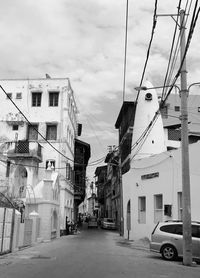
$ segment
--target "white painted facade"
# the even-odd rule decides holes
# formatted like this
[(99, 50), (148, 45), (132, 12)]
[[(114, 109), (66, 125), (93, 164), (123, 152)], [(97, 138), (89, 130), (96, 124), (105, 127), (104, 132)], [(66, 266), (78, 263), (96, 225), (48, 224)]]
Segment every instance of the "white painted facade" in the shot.
[[(133, 130), (132, 144), (133, 148), (131, 155), (135, 159), (146, 157), (151, 156), (149, 155), (160, 153), (166, 151), (165, 139), (162, 120), (161, 114), (158, 114), (154, 122), (155, 113), (159, 110), (159, 106), (157, 94), (155, 89), (151, 89), (153, 90), (145, 91), (141, 90), (138, 97)], [(145, 82), (145, 87), (151, 88), (154, 86), (148, 81)], [(145, 131), (151, 123), (151, 126), (146, 134)]]
[[(52, 164), (52, 168), (57, 172), (59, 177), (60, 199), (60, 228), (65, 230), (65, 218), (67, 215), (69, 220), (73, 220), (73, 203), (74, 197), (73, 184), (70, 178), (66, 176), (66, 164), (68, 164), (68, 170), (73, 171), (74, 149), (74, 139), (77, 135), (77, 108), (73, 92), (68, 78), (55, 78), (51, 79), (1, 80), (0, 97), (1, 108), (0, 121), (0, 149), (2, 157), (5, 158), (10, 149), (10, 141), (13, 145), (17, 141), (26, 140), (33, 144), (36, 142), (42, 146), (42, 162), (23, 158), (18, 161), (25, 167), (26, 176), (23, 181), (26, 188), (30, 186), (34, 188), (41, 180), (45, 179), (46, 169), (49, 162)], [(15, 192), (16, 197), (22, 180), (16, 184), (16, 176), (12, 168), (17, 166), (11, 165), (11, 176), (9, 182), (10, 193)], [(1, 181), (5, 176), (5, 163), (0, 165)], [(12, 100), (22, 112), (26, 118), (22, 115), (12, 102)], [(42, 136), (39, 135), (31, 126), (32, 124)], [(6, 178), (2, 183), (6, 184)], [(51, 147), (48, 142), (52, 145)]]
[[(182, 181), (181, 158), (181, 148), (171, 151), (166, 151), (166, 146), (167, 140), (164, 140), (164, 130), (161, 117), (155, 124), (143, 144), (139, 145), (132, 149), (130, 170), (122, 176), (123, 196), (124, 230), (124, 237), (134, 240), (146, 237), (150, 239), (151, 234), (157, 222), (172, 219), (182, 219)], [(141, 91), (136, 109), (135, 121), (133, 131), (133, 138), (132, 147), (153, 118), (158, 108), (158, 100), (154, 89), (149, 91)], [(200, 142), (189, 145), (190, 163), (191, 195), (191, 206), (192, 220), (196, 221), (200, 221), (199, 207), (200, 181), (199, 169), (200, 161)], [(145, 100), (145, 96), (146, 92), (152, 92), (152, 101)], [(144, 84), (148, 87), (154, 87), (150, 84)], [(178, 147), (180, 142), (178, 142)]]
[[(181, 156), (181, 149), (180, 149), (162, 153), (151, 157), (133, 161), (130, 171), (123, 176), (123, 189), (124, 195), (123, 199), (124, 209), (124, 234), (125, 238), (128, 238), (127, 222), (127, 204), (130, 199), (131, 213), (131, 229), (129, 233), (129, 238), (134, 240), (146, 237), (150, 239), (151, 233), (157, 222), (172, 219), (182, 219), (181, 213), (182, 209), (181, 201), (182, 183)], [(200, 176), (199, 172), (200, 158), (200, 142), (189, 145), (190, 167), (191, 199), (191, 216), (193, 221), (200, 221), (199, 207), (200, 183)], [(166, 205), (171, 206), (171, 216), (166, 215)]]

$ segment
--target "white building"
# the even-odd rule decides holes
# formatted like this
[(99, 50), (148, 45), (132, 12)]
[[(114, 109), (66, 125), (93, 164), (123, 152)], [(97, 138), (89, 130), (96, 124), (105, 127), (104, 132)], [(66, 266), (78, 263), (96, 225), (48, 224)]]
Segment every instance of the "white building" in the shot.
[(73, 178), (74, 140), (78, 135), (77, 108), (70, 82), (68, 78), (48, 78), (46, 79), (26, 79), (4, 80), (0, 80), (0, 101), (1, 105), (0, 124), (0, 140), (1, 160), (7, 161), (7, 173), (4, 162), (0, 164), (1, 187), (9, 184), (9, 195), (15, 198), (23, 198), (26, 202), (33, 197), (37, 198), (38, 187), (41, 187), (41, 181), (46, 178), (46, 169), (49, 167), (58, 174), (52, 175), (51, 180), (55, 177), (56, 181), (52, 181), (59, 184), (60, 210), (56, 212), (59, 220), (61, 230), (65, 229), (65, 220), (67, 215), (69, 220), (73, 220), (73, 205), (74, 199)]
[[(152, 156), (151, 157), (133, 161), (130, 171), (123, 176), (123, 188), (124, 196), (123, 200), (124, 208), (124, 234), (125, 238), (128, 238), (128, 233), (130, 239), (138, 239), (146, 237), (150, 239), (151, 234), (157, 222), (173, 219), (182, 219), (182, 181), (181, 158), (181, 149), (179, 149), (166, 152)], [(199, 142), (189, 145), (190, 167), (191, 199), (191, 218), (195, 221), (200, 221), (199, 207), (200, 183), (199, 167), (200, 163), (200, 142)], [(127, 227), (127, 223), (131, 223), (130, 227)]]
[[(132, 142), (133, 148), (131, 153), (135, 159), (146, 157), (153, 154), (157, 154), (166, 151), (165, 139), (162, 120), (161, 114), (157, 113), (159, 106), (157, 94), (155, 89), (151, 89), (150, 91), (140, 91), (137, 103), (137, 107), (136, 107), (134, 123), (133, 130)], [(146, 81), (145, 86), (150, 88), (154, 86), (148, 81)]]
[[(156, 122), (151, 122), (158, 109), (158, 100), (155, 90), (141, 91), (139, 96), (137, 105), (134, 103), (124, 103), (119, 115), (116, 126), (119, 130), (119, 134), (122, 160), (122, 180), (123, 202), (124, 230), (124, 237), (135, 240), (146, 237), (150, 239), (151, 233), (157, 222), (172, 219), (182, 219), (182, 178), (180, 141), (176, 144), (179, 137), (170, 141), (169, 133), (164, 129), (160, 115), (158, 113)], [(200, 221), (199, 208), (199, 196), (200, 192), (199, 181), (199, 172), (198, 167), (200, 160), (198, 153), (200, 152), (199, 133), (190, 132), (188, 136), (192, 136), (189, 147), (190, 159), (191, 198), (191, 206), (192, 220)], [(177, 128), (177, 134), (180, 135), (180, 123), (177, 127), (173, 127), (173, 132)], [(153, 87), (149, 82), (146, 87)], [(122, 111), (126, 106), (128, 107), (126, 111)], [(145, 131), (149, 125), (148, 132)], [(133, 129), (133, 133), (129, 132)]]

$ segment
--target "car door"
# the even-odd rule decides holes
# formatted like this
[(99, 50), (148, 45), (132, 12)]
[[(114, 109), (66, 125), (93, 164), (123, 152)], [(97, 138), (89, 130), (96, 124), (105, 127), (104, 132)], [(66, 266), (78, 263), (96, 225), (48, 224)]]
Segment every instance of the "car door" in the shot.
[(182, 256), (183, 252), (183, 228), (182, 224), (174, 224), (173, 231), (174, 234), (172, 238), (173, 241), (172, 241), (174, 245), (175, 246), (179, 256)]

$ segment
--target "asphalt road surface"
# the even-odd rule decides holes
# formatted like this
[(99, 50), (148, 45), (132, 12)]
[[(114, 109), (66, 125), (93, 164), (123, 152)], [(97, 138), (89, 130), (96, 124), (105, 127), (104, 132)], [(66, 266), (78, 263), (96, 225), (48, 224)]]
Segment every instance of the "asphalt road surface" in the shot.
[(189, 267), (183, 266), (181, 261), (175, 262), (169, 262), (162, 260), (160, 256), (152, 254), (147, 250), (139, 250), (123, 243), (122, 238), (115, 232), (98, 229), (83, 229), (76, 235), (71, 235), (65, 236), (47, 243), (42, 243), (30, 248), (25, 249), (9, 255), (0, 257), (0, 278), (72, 278), (111, 278), (115, 277), (146, 278), (168, 277), (179, 278), (200, 278), (200, 265)]

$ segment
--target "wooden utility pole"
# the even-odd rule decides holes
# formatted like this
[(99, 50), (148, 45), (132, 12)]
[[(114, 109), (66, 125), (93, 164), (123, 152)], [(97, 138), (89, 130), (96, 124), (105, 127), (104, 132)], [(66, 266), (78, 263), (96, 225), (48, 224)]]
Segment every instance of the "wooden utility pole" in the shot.
[(191, 212), (190, 189), (190, 183), (189, 160), (188, 136), (188, 117), (187, 100), (188, 96), (187, 81), (186, 60), (185, 53), (185, 11), (181, 9), (180, 14), (180, 55), (182, 67), (181, 70), (181, 88), (180, 92), (181, 100), (181, 132), (182, 154), (182, 196), (183, 218), (183, 264), (188, 266), (192, 266), (192, 248), (191, 225)]

